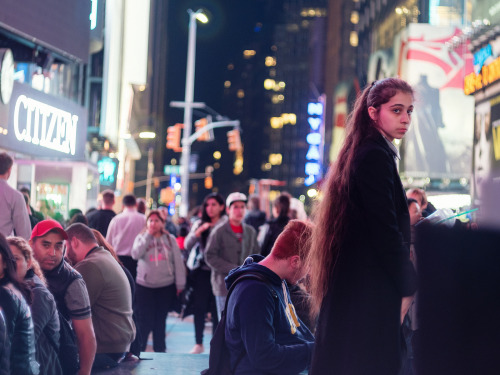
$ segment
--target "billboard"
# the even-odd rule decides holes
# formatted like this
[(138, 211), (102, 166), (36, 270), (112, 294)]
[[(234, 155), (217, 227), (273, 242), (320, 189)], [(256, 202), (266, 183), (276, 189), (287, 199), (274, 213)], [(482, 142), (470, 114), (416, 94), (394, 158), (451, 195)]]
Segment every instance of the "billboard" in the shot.
[(474, 100), (463, 93), (463, 78), (473, 70), (472, 56), (466, 44), (454, 50), (449, 49), (446, 42), (462, 32), (457, 28), (436, 26), (425, 24), (411, 24), (396, 37), (391, 55), (384, 51), (374, 53), (370, 61), (369, 76), (370, 81), (387, 76), (400, 76), (412, 85), (416, 94), (412, 123), (401, 147), (402, 161), (401, 170), (408, 177), (425, 177), (443, 179), (469, 178), (471, 173), (473, 128), (474, 122)]

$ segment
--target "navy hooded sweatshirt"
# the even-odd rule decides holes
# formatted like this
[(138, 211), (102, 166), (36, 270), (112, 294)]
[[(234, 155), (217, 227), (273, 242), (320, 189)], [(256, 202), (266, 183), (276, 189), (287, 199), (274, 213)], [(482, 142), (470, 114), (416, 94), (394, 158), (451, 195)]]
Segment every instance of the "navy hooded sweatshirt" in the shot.
[(263, 274), (269, 283), (251, 279), (246, 279), (238, 282), (228, 302), (225, 333), (227, 347), (230, 353), (232, 367), (242, 353), (246, 352), (235, 370), (234, 375), (294, 375), (308, 369), (314, 345), (314, 337), (307, 327), (296, 317), (298, 324), (292, 323), (293, 317), (287, 317), (286, 306), (286, 300), (291, 305), (291, 300), (286, 282), (268, 268), (257, 263), (264, 258), (258, 254), (247, 258), (242, 266), (233, 269), (225, 279), (226, 286), (228, 290), (238, 277), (249, 272)]

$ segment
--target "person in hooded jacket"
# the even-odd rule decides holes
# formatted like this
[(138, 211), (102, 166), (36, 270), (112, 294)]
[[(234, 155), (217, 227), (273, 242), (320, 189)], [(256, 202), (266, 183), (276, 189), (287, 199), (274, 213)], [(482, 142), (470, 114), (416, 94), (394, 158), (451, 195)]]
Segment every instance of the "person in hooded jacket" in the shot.
[(270, 254), (265, 258), (259, 255), (254, 255), (247, 258), (242, 266), (233, 269), (225, 279), (227, 290), (240, 276), (251, 273), (258, 273), (267, 280), (245, 279), (238, 282), (228, 300), (225, 331), (226, 343), (230, 356), (230, 361), (235, 375), (294, 375), (308, 369), (311, 359), (314, 346), (314, 338), (311, 332), (299, 318), (291, 301), (288, 284), (293, 285), (305, 276), (306, 270), (304, 263), (308, 251), (311, 226), (305, 222), (294, 220), (289, 223), (278, 237)]
[(141, 351), (145, 351), (147, 344), (147, 339), (151, 330), (153, 334), (153, 348), (155, 352), (166, 352), (165, 336), (166, 326), (166, 319), (169, 311), (173, 306), (176, 296), (180, 294), (185, 287), (186, 279), (186, 272), (180, 251), (175, 238), (164, 229), (164, 219), (158, 210), (151, 210), (147, 217), (146, 229), (135, 238), (131, 254), (134, 260), (138, 260), (136, 284), (135, 305), (134, 311), (137, 315), (138, 329), (142, 338)]

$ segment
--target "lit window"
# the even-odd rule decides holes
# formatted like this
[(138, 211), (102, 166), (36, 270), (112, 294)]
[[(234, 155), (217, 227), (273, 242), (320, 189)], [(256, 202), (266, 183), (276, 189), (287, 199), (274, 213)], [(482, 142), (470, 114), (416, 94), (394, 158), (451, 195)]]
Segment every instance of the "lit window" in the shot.
[(264, 82), (264, 88), (267, 90), (273, 90), (276, 85), (276, 84), (275, 80), (271, 79), (266, 79)]
[(356, 31), (351, 31), (350, 36), (350, 42), (351, 46), (356, 47), (358, 46), (358, 35)]
[(244, 50), (243, 53), (244, 58), (247, 59), (248, 59), (256, 55), (256, 51), (254, 50)]
[(352, 24), (358, 24), (359, 20), (359, 13), (356, 11), (352, 11), (351, 15), (350, 20)]
[(265, 59), (265, 65), (269, 67), (274, 66), (276, 66), (276, 58), (271, 56), (267, 56)]
[(224, 82), (224, 87), (226, 88), (230, 88), (231, 86), (231, 81), (228, 81), (228, 80)]
[(240, 89), (237, 92), (237, 97), (240, 99), (244, 98), (245, 96), (244, 90)]

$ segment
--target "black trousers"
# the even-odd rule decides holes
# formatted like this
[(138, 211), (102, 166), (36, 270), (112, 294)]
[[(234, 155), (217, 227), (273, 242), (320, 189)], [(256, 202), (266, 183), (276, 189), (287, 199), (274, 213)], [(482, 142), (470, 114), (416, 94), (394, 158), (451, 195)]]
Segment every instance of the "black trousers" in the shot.
[(214, 333), (218, 323), (217, 310), (210, 280), (211, 271), (209, 270), (198, 269), (193, 272), (193, 310), (194, 318), (195, 336), (196, 344), (203, 344), (203, 338), (205, 323), (205, 317), (207, 312), (210, 312), (212, 317), (212, 330)]
[(149, 334), (152, 330), (153, 334), (153, 348), (155, 352), (166, 352), (166, 321), (168, 313), (174, 302), (176, 297), (176, 286), (173, 284), (165, 287), (155, 288), (150, 288), (139, 285), (136, 285), (135, 304), (135, 310), (137, 317), (138, 328), (140, 332), (142, 341), (140, 346), (141, 351), (145, 351)]
[(135, 283), (136, 280), (137, 270), (137, 265), (138, 261), (133, 259), (131, 256), (118, 256), (123, 265), (130, 273)]

